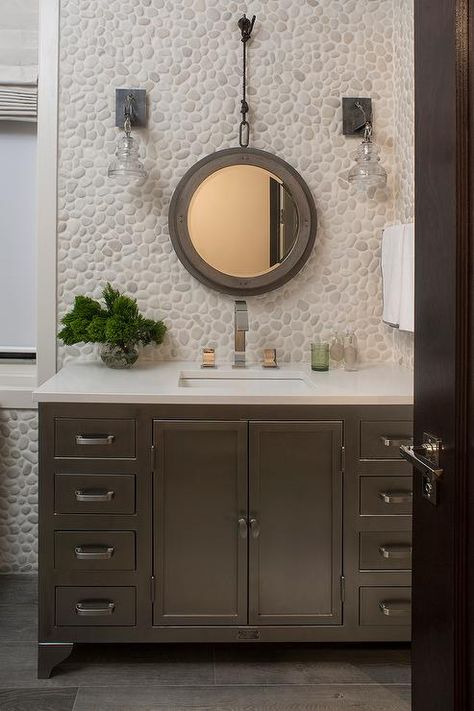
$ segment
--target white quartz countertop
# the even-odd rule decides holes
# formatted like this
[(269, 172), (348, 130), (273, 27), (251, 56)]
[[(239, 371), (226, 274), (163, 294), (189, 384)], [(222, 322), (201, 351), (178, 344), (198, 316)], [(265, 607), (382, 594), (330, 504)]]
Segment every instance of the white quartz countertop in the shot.
[(199, 404), (287, 404), (312, 405), (355, 404), (404, 405), (413, 403), (413, 374), (410, 370), (388, 364), (360, 366), (358, 372), (348, 372), (338, 369), (323, 373), (312, 372), (308, 364), (283, 365), (278, 369), (265, 369), (258, 365), (249, 366), (244, 369), (233, 369), (228, 365), (220, 365), (215, 369), (200, 369), (199, 364), (179, 361), (139, 363), (129, 370), (113, 370), (98, 362), (79, 360), (67, 365), (33, 393), (34, 402), (88, 403)]

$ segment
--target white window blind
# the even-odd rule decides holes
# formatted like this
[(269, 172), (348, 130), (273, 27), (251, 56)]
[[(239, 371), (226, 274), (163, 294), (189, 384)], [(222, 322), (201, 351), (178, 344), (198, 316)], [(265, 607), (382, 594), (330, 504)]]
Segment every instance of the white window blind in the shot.
[(0, 172), (0, 354), (13, 352), (26, 353), (35, 351), (36, 342), (36, 256), (35, 252), (36, 236), (35, 211), (36, 183), (36, 125), (30, 123), (0, 122), (0, 157), (2, 168)]
[(38, 46), (38, 0), (4, 0), (1, 4), (0, 37), (0, 120), (35, 121), (37, 112)]

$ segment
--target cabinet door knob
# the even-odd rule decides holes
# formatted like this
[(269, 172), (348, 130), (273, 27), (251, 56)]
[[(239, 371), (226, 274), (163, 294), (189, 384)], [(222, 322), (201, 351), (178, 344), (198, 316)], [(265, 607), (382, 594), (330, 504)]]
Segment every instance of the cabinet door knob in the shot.
[(256, 518), (252, 518), (250, 521), (250, 525), (251, 533), (253, 538), (256, 539), (259, 537), (260, 533), (260, 527), (258, 522)]
[(238, 520), (238, 524), (239, 534), (241, 538), (246, 539), (248, 534), (248, 529), (247, 520), (242, 517)]

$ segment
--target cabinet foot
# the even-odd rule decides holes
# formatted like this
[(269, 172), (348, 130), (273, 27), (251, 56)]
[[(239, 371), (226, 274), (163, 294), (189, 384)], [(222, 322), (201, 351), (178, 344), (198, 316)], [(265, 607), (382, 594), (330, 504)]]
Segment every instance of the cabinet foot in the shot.
[(53, 669), (70, 655), (73, 649), (74, 645), (73, 643), (38, 643), (38, 679), (45, 679), (49, 678)]

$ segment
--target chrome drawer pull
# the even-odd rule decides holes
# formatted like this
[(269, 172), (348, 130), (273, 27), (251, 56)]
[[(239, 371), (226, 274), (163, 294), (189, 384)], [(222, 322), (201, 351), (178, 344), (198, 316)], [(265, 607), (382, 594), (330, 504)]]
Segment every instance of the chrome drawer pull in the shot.
[(407, 601), (381, 601), (379, 604), (380, 609), (385, 616), (398, 617), (402, 617), (411, 615), (411, 604)]
[(380, 440), (385, 447), (389, 447), (398, 448), (404, 445), (408, 446), (413, 443), (413, 438), (408, 435), (397, 435), (393, 436), (387, 435), (380, 436)]
[(412, 553), (412, 545), (383, 545), (379, 547), (379, 552), (382, 557), (386, 559), (406, 559), (411, 557)]
[(110, 502), (113, 498), (115, 492), (113, 490), (101, 489), (91, 489), (79, 489), (75, 491), (75, 497), (78, 502)]
[(115, 435), (107, 435), (98, 434), (94, 435), (76, 435), (76, 445), (94, 445), (98, 446), (103, 445), (112, 445), (115, 440)]
[(75, 557), (79, 560), (107, 560), (111, 558), (114, 552), (114, 547), (102, 545), (83, 545), (75, 547)]
[(103, 616), (108, 616), (113, 614), (116, 605), (112, 601), (93, 600), (88, 601), (84, 601), (76, 603), (75, 608), (76, 614), (80, 616), (96, 617)]
[(413, 492), (409, 491), (379, 491), (379, 497), (387, 504), (394, 504), (411, 503), (413, 496)]

